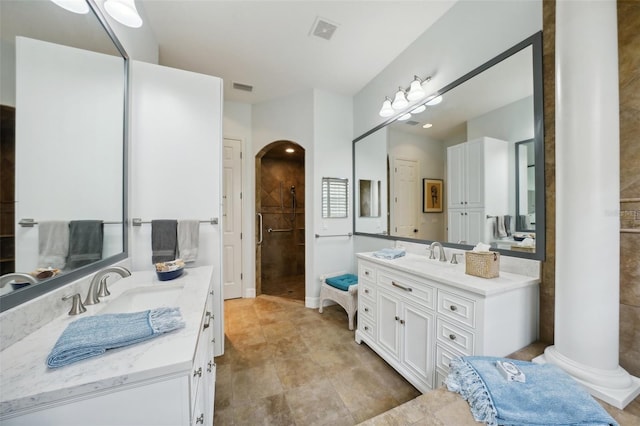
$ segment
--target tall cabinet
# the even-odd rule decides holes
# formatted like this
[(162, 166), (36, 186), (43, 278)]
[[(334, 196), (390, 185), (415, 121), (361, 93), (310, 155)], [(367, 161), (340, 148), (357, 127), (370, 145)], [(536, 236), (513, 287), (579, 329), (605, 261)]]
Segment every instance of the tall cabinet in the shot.
[(481, 242), (489, 243), (493, 236), (491, 227), (487, 225), (487, 216), (507, 215), (508, 211), (508, 169), (509, 161), (508, 142), (488, 137), (483, 137), (452, 146), (447, 149), (448, 205), (448, 242), (465, 242), (469, 244)]

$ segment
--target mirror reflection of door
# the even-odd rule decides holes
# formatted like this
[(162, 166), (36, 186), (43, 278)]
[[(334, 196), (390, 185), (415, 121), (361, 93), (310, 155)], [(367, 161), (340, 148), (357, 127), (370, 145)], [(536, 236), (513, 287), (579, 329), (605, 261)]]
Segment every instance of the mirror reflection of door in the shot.
[(419, 166), (417, 162), (418, 161), (394, 158), (393, 177), (393, 185), (395, 197), (392, 201), (391, 227), (392, 235), (404, 237), (415, 237), (417, 230), (417, 217), (419, 209), (419, 181), (418, 176)]
[(380, 197), (381, 183), (379, 180), (359, 179), (359, 217), (380, 217)]
[(516, 192), (517, 196), (516, 211), (516, 231), (522, 232), (535, 231), (535, 163), (534, 140), (532, 139), (516, 143)]

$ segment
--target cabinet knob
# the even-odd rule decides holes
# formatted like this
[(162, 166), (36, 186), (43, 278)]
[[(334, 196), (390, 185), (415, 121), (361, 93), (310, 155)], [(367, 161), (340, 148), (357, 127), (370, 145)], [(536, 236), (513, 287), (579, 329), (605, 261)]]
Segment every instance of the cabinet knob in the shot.
[(370, 292), (368, 291), (370, 290), (366, 289), (363, 291), (368, 294)]
[(462, 212), (460, 212), (460, 215), (462, 216), (465, 214)]
[(365, 271), (365, 275), (367, 275), (368, 277), (369, 273), (368, 271), (367, 271)]
[(463, 203), (466, 205), (469, 203), (466, 201)]
[(457, 310), (457, 306), (453, 305), (451, 305), (450, 308), (450, 310), (455, 312)]
[(200, 367), (196, 370), (195, 369), (193, 375), (194, 377), (197, 376), (202, 377), (202, 367)]
[(368, 326), (364, 326), (364, 330), (367, 331), (369, 330), (369, 327)]
[(210, 360), (207, 365), (208, 365), (207, 370), (207, 372), (211, 373), (214, 366), (216, 365), (213, 360)]
[(465, 203), (461, 201), (460, 204), (463, 205)]
[(403, 325), (405, 324), (405, 321), (404, 320), (400, 320), (400, 324)]
[(450, 340), (454, 340), (456, 339), (456, 335), (452, 334), (450, 334), (449, 337)]
[(395, 320), (398, 321), (399, 319), (399, 317), (397, 316), (395, 316)]
[(365, 312), (369, 312), (369, 308), (365, 307), (364, 310)]
[(200, 413), (202, 414), (200, 416), (196, 418), (196, 424), (204, 424), (204, 413)]

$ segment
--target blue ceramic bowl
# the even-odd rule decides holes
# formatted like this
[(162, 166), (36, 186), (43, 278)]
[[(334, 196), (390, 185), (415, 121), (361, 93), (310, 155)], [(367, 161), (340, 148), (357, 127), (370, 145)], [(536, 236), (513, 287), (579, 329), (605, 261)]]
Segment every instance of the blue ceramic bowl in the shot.
[(17, 283), (13, 282), (15, 283), (11, 283), (13, 290), (17, 290), (25, 287), (30, 285), (30, 283)]
[(171, 271), (162, 272), (156, 271), (157, 273), (158, 279), (161, 281), (166, 281), (174, 279), (179, 277), (183, 274), (184, 270), (184, 267)]

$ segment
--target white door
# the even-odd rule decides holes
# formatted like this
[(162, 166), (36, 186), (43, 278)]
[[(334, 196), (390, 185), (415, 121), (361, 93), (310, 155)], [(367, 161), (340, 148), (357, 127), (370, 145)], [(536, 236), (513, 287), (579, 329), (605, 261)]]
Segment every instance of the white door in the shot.
[(415, 374), (425, 382), (431, 386), (434, 367), (432, 359), (431, 350), (433, 343), (432, 329), (433, 327), (433, 316), (420, 308), (405, 303), (402, 312), (401, 318), (404, 322), (403, 327), (403, 341), (402, 362)]
[(418, 163), (412, 160), (394, 159), (394, 189), (395, 199), (393, 200), (394, 212), (394, 224), (392, 224), (392, 235), (407, 237), (416, 237), (418, 229), (417, 222), (419, 203), (421, 196), (418, 189)]
[(378, 331), (377, 340), (378, 344), (395, 357), (399, 358), (399, 306), (398, 300), (393, 296), (382, 291), (378, 290), (378, 319), (377, 317)]
[(242, 297), (242, 153), (240, 140), (230, 139), (225, 138), (223, 152), (223, 266), (223, 291), (224, 299), (238, 298)]

